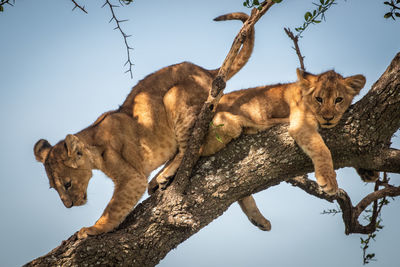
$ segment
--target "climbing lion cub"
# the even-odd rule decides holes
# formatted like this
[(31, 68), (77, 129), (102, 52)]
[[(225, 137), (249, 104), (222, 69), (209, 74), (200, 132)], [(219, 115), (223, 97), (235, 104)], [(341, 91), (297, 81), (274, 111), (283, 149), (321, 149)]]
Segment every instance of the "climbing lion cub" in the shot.
[[(265, 86), (237, 91), (224, 95), (219, 102), (213, 121), (213, 125), (224, 125), (220, 127), (211, 127), (202, 149), (202, 155), (210, 155), (215, 153), (233, 139), (238, 137), (242, 133), (255, 133), (266, 129), (278, 123), (290, 122), (289, 133), (297, 143), (311, 159), (314, 165), (317, 182), (324, 191), (331, 195), (336, 194), (338, 187), (332, 160), (331, 153), (318, 132), (318, 128), (332, 128), (337, 124), (351, 103), (353, 99), (365, 85), (366, 80), (364, 76), (358, 75), (345, 78), (333, 71), (329, 71), (316, 75), (297, 70), (298, 81), (294, 83)], [(238, 201), (251, 222), (263, 230), (270, 230), (270, 223), (260, 213), (253, 198), (249, 196)], [(219, 136), (218, 141), (215, 135)]]
[[(113, 230), (120, 224), (133, 208), (145, 191), (147, 186), (147, 178), (152, 171), (170, 159), (169, 163), (161, 175), (159, 181), (161, 187), (165, 186), (168, 177), (178, 168), (185, 151), (190, 129), (208, 95), (213, 79), (217, 76), (218, 70), (207, 70), (193, 64), (186, 62), (166, 67), (148, 76), (139, 82), (132, 90), (121, 107), (117, 110), (104, 113), (89, 127), (75, 134), (71, 134), (52, 147), (45, 139), (39, 140), (34, 147), (34, 153), (37, 160), (43, 163), (50, 183), (50, 187), (56, 190), (65, 206), (69, 208), (85, 204), (87, 199), (87, 187), (92, 174), (92, 169), (99, 169), (112, 179), (115, 185), (113, 195), (102, 215), (93, 226), (82, 228), (78, 233), (78, 238), (84, 238), (90, 235), (96, 235)], [(254, 43), (254, 29), (251, 29), (227, 77), (228, 80), (243, 67), (251, 55)], [(217, 18), (214, 20), (228, 20), (237, 19), (245, 22), (249, 16), (243, 13), (232, 13)]]

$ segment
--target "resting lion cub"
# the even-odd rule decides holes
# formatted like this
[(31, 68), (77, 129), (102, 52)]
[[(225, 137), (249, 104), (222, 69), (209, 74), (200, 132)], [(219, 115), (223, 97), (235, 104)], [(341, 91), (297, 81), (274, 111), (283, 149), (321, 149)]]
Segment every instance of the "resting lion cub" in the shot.
[[(50, 183), (50, 187), (56, 189), (65, 206), (69, 208), (85, 204), (87, 199), (87, 187), (92, 174), (92, 169), (98, 169), (102, 171), (113, 180), (115, 186), (113, 196), (98, 221), (93, 226), (81, 229), (78, 233), (78, 238), (84, 238), (90, 235), (96, 235), (113, 230), (120, 224), (133, 208), (145, 191), (147, 186), (147, 178), (152, 171), (170, 159), (169, 165), (160, 177), (168, 177), (178, 168), (185, 150), (191, 127), (202, 105), (206, 99), (213, 80), (217, 76), (218, 70), (207, 70), (193, 64), (185, 62), (179, 64), (166, 67), (148, 76), (139, 82), (132, 90), (121, 107), (117, 110), (104, 113), (89, 127), (73, 135), (69, 134), (65, 139), (53, 146), (43, 139), (39, 140), (34, 147), (34, 152), (36, 159), (44, 164)], [(254, 43), (254, 28), (249, 33), (228, 75), (227, 80), (240, 70), (248, 60), (252, 52)], [(243, 13), (233, 13), (216, 18), (215, 20), (225, 20), (238, 19), (244, 22), (249, 17)], [(166, 181), (160, 179), (161, 186), (165, 185)]]
[[(220, 150), (233, 139), (238, 137), (243, 132), (249, 134), (267, 129), (276, 124), (290, 122), (289, 133), (297, 143), (312, 160), (314, 165), (317, 182), (325, 192), (332, 195), (336, 193), (338, 189), (331, 153), (318, 132), (318, 128), (332, 128), (337, 124), (351, 103), (353, 98), (364, 86), (366, 81), (364, 76), (358, 75), (345, 78), (333, 71), (329, 71), (316, 75), (297, 70), (298, 81), (293, 83), (258, 87), (232, 92), (223, 96), (218, 104), (216, 112), (212, 122), (215, 127), (210, 127), (208, 134), (201, 150), (201, 155), (205, 156), (213, 154)], [(253, 198), (249, 196), (239, 200), (240, 206), (251, 222), (263, 230), (270, 230), (270, 222), (265, 219), (259, 211)], [(156, 187), (157, 176), (150, 182), (149, 189)]]
[[(269, 128), (273, 125), (280, 123), (289, 122), (289, 133), (297, 143), (311, 159), (314, 165), (317, 182), (324, 191), (331, 195), (336, 194), (338, 187), (330, 151), (318, 132), (318, 128), (332, 128), (337, 124), (351, 103), (354, 96), (358, 94), (365, 84), (366, 80), (363, 75), (357, 75), (345, 78), (333, 71), (328, 71), (318, 75), (311, 74), (297, 69), (298, 81), (294, 83), (265, 86), (237, 91), (224, 95), (219, 102), (213, 122), (214, 125), (224, 125), (220, 127), (211, 127), (202, 149), (202, 155), (212, 155), (222, 148), (233, 139), (238, 137), (242, 133), (255, 133)], [(263, 230), (270, 230), (270, 223), (260, 213), (253, 198), (250, 196), (238, 201), (251, 222)], [(216, 134), (222, 139), (222, 143), (216, 139)]]

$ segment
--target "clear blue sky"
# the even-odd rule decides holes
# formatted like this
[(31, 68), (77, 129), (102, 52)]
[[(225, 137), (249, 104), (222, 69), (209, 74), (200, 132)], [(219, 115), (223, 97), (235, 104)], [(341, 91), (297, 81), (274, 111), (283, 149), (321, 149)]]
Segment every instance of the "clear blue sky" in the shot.
[[(242, 6), (243, 0), (193, 1), (137, 1), (129, 7), (115, 9), (120, 19), (130, 19), (123, 26), (133, 47), (134, 79), (124, 74), (125, 50), (121, 36), (109, 23), (110, 13), (107, 8), (101, 9), (102, 1), (79, 1), (86, 4), (89, 15), (73, 8), (71, 1), (29, 1), (17, 0), (14, 8), (8, 6), (0, 16), (0, 164), (0, 266), (18, 266), (46, 253), (82, 227), (92, 225), (100, 216), (112, 193), (112, 183), (101, 172), (95, 172), (88, 191), (89, 200), (87, 206), (65, 209), (55, 190), (50, 190), (43, 166), (35, 161), (32, 150), (37, 139), (45, 138), (53, 144), (70, 133), (74, 133), (89, 125), (103, 112), (117, 108), (138, 80), (162, 67), (187, 60), (209, 69), (220, 66), (241, 23), (237, 22), (213, 22), (213, 18), (222, 14), (237, 11), (250, 11)], [(324, 209), (335, 208), (335, 204), (331, 204), (310, 196), (299, 189), (283, 184), (256, 195), (260, 208), (272, 222), (272, 232), (262, 232), (249, 223), (236, 203), (222, 216), (168, 254), (159, 266), (338, 266), (362, 266), (360, 235), (345, 236), (340, 214), (336, 216), (319, 215)], [(387, 9), (381, 1), (343, 0), (327, 14), (327, 21), (307, 30), (300, 42), (307, 70), (316, 73), (333, 68), (344, 75), (364, 74), (368, 80), (363, 95), (383, 72), (400, 48), (400, 21), (395, 22), (382, 18)], [(229, 81), (227, 91), (272, 83), (294, 81), (298, 61), (283, 30), (286, 25), (293, 28), (302, 24), (304, 12), (313, 7), (311, 0), (296, 0), (274, 6), (256, 25), (256, 43), (252, 58), (242, 71)], [(396, 200), (383, 211), (384, 227), (370, 247), (379, 259), (369, 266), (399, 267), (399, 237), (400, 201)], [(372, 190), (372, 186), (363, 184), (352, 169), (338, 170), (339, 186), (347, 190), (355, 202)], [(399, 138), (393, 140), (395, 147), (400, 148)], [(400, 175), (391, 175), (397, 183)]]

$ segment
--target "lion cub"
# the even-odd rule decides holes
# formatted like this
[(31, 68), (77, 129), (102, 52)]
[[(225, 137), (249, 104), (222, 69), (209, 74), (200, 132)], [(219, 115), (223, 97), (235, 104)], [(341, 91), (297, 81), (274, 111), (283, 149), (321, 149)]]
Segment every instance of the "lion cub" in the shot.
[[(350, 105), (353, 99), (365, 85), (366, 80), (363, 75), (356, 75), (345, 78), (334, 71), (329, 71), (316, 75), (297, 69), (298, 81), (293, 83), (264, 86), (236, 91), (224, 95), (220, 100), (212, 123), (215, 127), (210, 128), (200, 152), (202, 156), (212, 155), (223, 148), (233, 139), (239, 137), (242, 132), (250, 134), (265, 130), (279, 123), (290, 123), (289, 133), (303, 150), (311, 159), (314, 165), (317, 182), (326, 193), (332, 195), (336, 194), (338, 187), (330, 151), (318, 132), (318, 128), (332, 128), (338, 123), (344, 113)], [(271, 226), (269, 221), (260, 213), (252, 196), (248, 196), (238, 201), (243, 211), (250, 221), (262, 230), (270, 230)], [(158, 187), (159, 174), (149, 183), (149, 190), (150, 194)], [(376, 173), (365, 175), (364, 181), (370, 176), (372, 180), (376, 179)]]
[[(311, 74), (297, 69), (298, 81), (294, 83), (265, 86), (232, 92), (223, 96), (220, 101), (213, 121), (213, 125), (224, 125), (220, 127), (211, 127), (202, 149), (202, 155), (212, 155), (222, 148), (233, 139), (238, 137), (242, 133), (255, 133), (269, 128), (273, 125), (280, 123), (289, 122), (289, 134), (294, 138), (296, 142), (311, 159), (314, 165), (317, 182), (324, 191), (331, 195), (336, 194), (338, 187), (330, 151), (318, 132), (318, 128), (332, 128), (337, 124), (351, 103), (354, 96), (358, 94), (365, 84), (366, 80), (362, 74), (344, 78), (334, 71), (328, 71), (318, 75)], [(259, 211), (253, 198), (250, 196), (239, 200), (240, 206), (251, 222), (263, 230), (267, 230), (271, 228), (269, 221), (264, 218)], [(218, 135), (220, 140), (217, 140), (216, 135)]]
[[(146, 77), (137, 84), (132, 90), (121, 107), (117, 110), (104, 113), (89, 127), (75, 134), (71, 134), (52, 147), (45, 139), (39, 140), (34, 147), (34, 152), (36, 159), (44, 164), (51, 187), (57, 191), (64, 205), (68, 208), (85, 204), (87, 200), (87, 187), (92, 174), (92, 169), (99, 169), (112, 179), (115, 185), (113, 195), (102, 215), (93, 226), (82, 228), (78, 233), (78, 238), (84, 238), (90, 235), (96, 235), (113, 230), (120, 224), (134, 207), (147, 188), (147, 178), (152, 171), (169, 160), (169, 164), (160, 176), (159, 183), (162, 188), (167, 182), (166, 178), (178, 168), (185, 151), (191, 128), (203, 103), (207, 99), (209, 90), (218, 70), (207, 70), (187, 62), (166, 67)], [(227, 80), (240, 70), (248, 60), (252, 52), (254, 44), (254, 29), (251, 29), (243, 45), (228, 74)], [(249, 16), (243, 13), (232, 13), (217, 18), (214, 20), (226, 20), (237, 19), (245, 22)]]

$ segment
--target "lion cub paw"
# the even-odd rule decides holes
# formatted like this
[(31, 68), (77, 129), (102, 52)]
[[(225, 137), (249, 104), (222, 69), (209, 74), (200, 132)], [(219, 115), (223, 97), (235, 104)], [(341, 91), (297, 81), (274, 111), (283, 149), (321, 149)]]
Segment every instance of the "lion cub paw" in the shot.
[(336, 174), (333, 170), (333, 172), (317, 175), (316, 173), (317, 182), (318, 184), (325, 193), (329, 195), (336, 195), (338, 191), (338, 186), (336, 178)]
[(83, 227), (77, 234), (78, 239), (84, 239), (88, 237), (88, 236), (92, 236), (99, 235), (99, 234), (107, 232), (107, 231), (98, 228), (94, 226), (90, 227)]
[(365, 182), (376, 182), (379, 178), (379, 172), (371, 170), (369, 170), (361, 168), (356, 169), (356, 170), (361, 179)]

